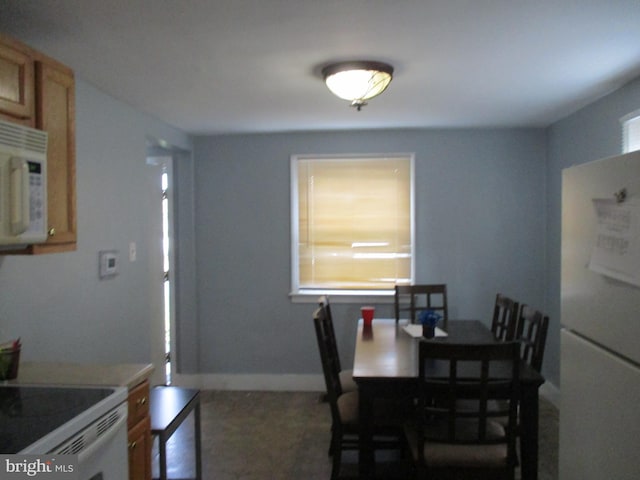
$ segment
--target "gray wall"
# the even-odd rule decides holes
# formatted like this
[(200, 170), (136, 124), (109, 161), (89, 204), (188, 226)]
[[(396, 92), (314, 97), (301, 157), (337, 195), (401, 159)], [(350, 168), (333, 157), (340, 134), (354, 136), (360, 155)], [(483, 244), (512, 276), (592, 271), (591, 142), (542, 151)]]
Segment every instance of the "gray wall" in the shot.
[(551, 126), (547, 131), (548, 145), (548, 160), (546, 180), (548, 194), (547, 211), (547, 225), (548, 253), (546, 265), (547, 279), (547, 303), (551, 321), (550, 335), (548, 341), (545, 362), (548, 368), (547, 375), (554, 384), (560, 386), (559, 377), (559, 340), (560, 316), (560, 253), (561, 231), (561, 173), (563, 168), (610, 156), (619, 155), (622, 150), (622, 130), (619, 118), (640, 108), (640, 78)]
[[(419, 130), (332, 132), (196, 137), (194, 141), (196, 208), (197, 282), (200, 364), (191, 366), (201, 373), (305, 374), (321, 372), (311, 320), (313, 305), (290, 303), (290, 155), (316, 153), (416, 152), (416, 281), (447, 283), (452, 318), (479, 318), (489, 323), (495, 295), (499, 290), (544, 309), (545, 283), (545, 133), (543, 129), (461, 130)], [(358, 304), (333, 306), (343, 363), (352, 363)], [(391, 306), (380, 306), (379, 314), (391, 315)]]
[[(77, 179), (77, 208), (78, 246), (75, 252), (28, 257), (0, 256), (0, 340), (22, 336), (24, 360), (88, 362), (149, 362), (151, 354), (150, 332), (156, 319), (159, 283), (151, 275), (157, 268), (158, 259), (153, 252), (159, 240), (149, 233), (156, 228), (156, 217), (159, 213), (159, 181), (152, 168), (145, 164), (148, 137), (153, 137), (184, 148), (190, 148), (189, 138), (184, 134), (117, 101), (78, 79), (76, 86)], [(120, 274), (112, 279), (100, 281), (98, 277), (98, 250), (115, 249), (120, 251)], [(131, 240), (137, 243), (137, 261), (128, 262), (128, 247)]]
[[(177, 252), (178, 324), (177, 338), (180, 370), (187, 373), (321, 373), (310, 320), (312, 304), (292, 304), (289, 298), (290, 280), (289, 158), (291, 154), (318, 153), (416, 152), (417, 281), (449, 283), (452, 316), (489, 320), (494, 293), (500, 290), (548, 311), (552, 320), (544, 369), (549, 382), (559, 385), (560, 174), (563, 167), (620, 153), (620, 117), (640, 107), (640, 79), (545, 129), (459, 130), (417, 130), (299, 133), (197, 137), (194, 141), (195, 162), (183, 152), (175, 169)], [(150, 332), (157, 311), (153, 251), (155, 239), (150, 234), (157, 209), (155, 175), (145, 164), (147, 139), (161, 139), (188, 151), (191, 141), (186, 135), (111, 98), (79, 79), (77, 83), (77, 166), (79, 243), (77, 252), (31, 257), (0, 256), (0, 339), (22, 336), (24, 360), (147, 362), (151, 359)], [(360, 304), (334, 305), (343, 362), (352, 362), (355, 321)], [(102, 248), (121, 251), (121, 274), (112, 280), (98, 280), (97, 255)], [(130, 240), (138, 243), (138, 261), (129, 264), (126, 254)], [(391, 314), (390, 305), (379, 305), (380, 314)]]

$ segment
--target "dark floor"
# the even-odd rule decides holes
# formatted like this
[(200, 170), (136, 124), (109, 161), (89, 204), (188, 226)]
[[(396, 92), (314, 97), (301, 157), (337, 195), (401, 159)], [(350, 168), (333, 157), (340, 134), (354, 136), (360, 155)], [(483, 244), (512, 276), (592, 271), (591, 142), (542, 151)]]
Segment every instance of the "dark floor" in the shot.
[[(330, 416), (328, 404), (319, 402), (320, 396), (317, 392), (250, 392), (202, 391), (201, 399), (202, 456), (203, 480), (294, 480), (329, 480), (331, 465), (327, 452), (329, 440)], [(551, 404), (541, 398), (540, 407), (540, 435), (539, 480), (557, 480), (558, 428), (558, 410)], [(175, 433), (167, 445), (169, 478), (194, 478), (193, 425), (192, 414)], [(158, 478), (157, 441), (154, 445), (153, 469), (154, 478)], [(355, 458), (347, 457), (345, 462), (354, 462)], [(351, 465), (347, 465), (345, 472), (352, 472)]]

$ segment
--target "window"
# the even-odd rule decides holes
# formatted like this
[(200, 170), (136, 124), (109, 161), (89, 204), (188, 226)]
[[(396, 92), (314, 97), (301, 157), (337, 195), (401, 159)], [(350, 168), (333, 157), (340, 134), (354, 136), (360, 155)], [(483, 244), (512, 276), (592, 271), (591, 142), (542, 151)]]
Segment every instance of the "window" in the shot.
[(622, 118), (621, 120), (623, 127), (623, 153), (627, 153), (633, 151), (640, 150), (640, 109)]
[(316, 294), (320, 292), (368, 294), (392, 290), (396, 283), (412, 284), (414, 259), (413, 244), (413, 154), (392, 155), (340, 156), (294, 156), (291, 161), (292, 183), (292, 281), (294, 294)]

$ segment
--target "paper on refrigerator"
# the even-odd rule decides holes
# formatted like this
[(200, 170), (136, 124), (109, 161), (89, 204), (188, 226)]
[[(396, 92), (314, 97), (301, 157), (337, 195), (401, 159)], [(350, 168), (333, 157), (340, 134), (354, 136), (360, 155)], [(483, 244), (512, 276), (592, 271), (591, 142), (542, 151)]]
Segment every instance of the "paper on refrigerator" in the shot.
[(613, 199), (592, 199), (597, 217), (597, 231), (588, 267), (593, 271), (621, 281), (640, 286), (640, 202), (634, 198), (620, 203)]

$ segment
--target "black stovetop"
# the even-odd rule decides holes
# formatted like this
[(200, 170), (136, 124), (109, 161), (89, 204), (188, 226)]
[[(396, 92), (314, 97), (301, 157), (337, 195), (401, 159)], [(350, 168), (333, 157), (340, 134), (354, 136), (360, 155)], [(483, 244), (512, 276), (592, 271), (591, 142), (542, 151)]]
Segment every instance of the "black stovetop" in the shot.
[(17, 453), (64, 424), (113, 393), (113, 388), (95, 388), (5, 385), (0, 387), (0, 454), (7, 454)]

